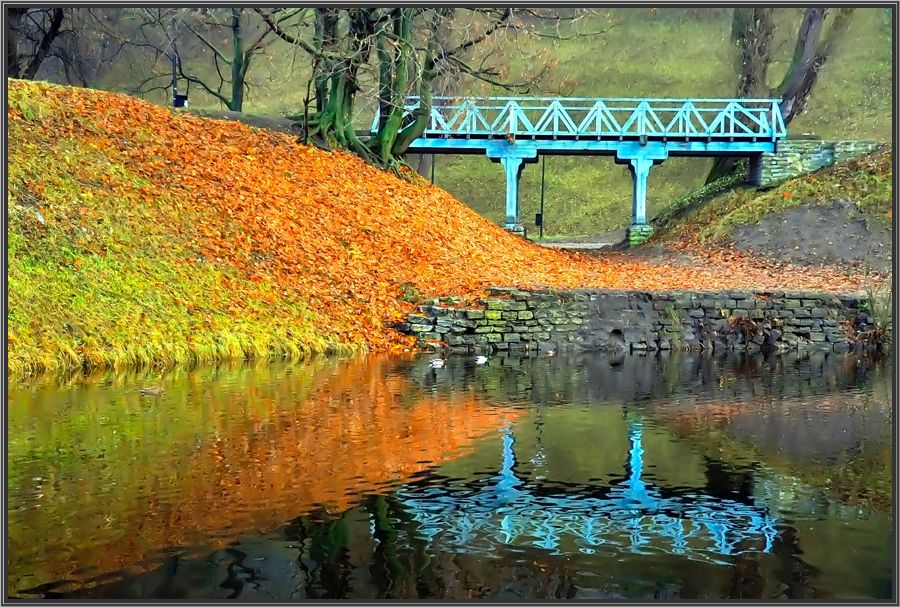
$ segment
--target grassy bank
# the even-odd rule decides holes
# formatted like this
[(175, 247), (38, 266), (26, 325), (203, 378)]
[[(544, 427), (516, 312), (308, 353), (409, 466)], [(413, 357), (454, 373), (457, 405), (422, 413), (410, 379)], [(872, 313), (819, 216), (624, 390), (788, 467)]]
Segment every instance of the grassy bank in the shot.
[(411, 342), (390, 327), (425, 298), (451, 294), (474, 299), (489, 286), (638, 289), (799, 288), (855, 291), (861, 284), (853, 277), (781, 269), (777, 275), (758, 264), (710, 261), (695, 267), (679, 267), (624, 257), (591, 258), (542, 248), (504, 231), (444, 191), (410, 174), (401, 178), (369, 166), (356, 156), (299, 145), (291, 135), (260, 130), (241, 123), (198, 118), (122, 95), (22, 81), (9, 81), (8, 366), (13, 376), (86, 368), (158, 366), (246, 358), (298, 358), (315, 353), (402, 350)]
[[(575, 29), (583, 33), (605, 31), (596, 37), (553, 39), (552, 25), (547, 25), (549, 37), (512, 33), (502, 42), (510, 52), (494, 53), (489, 60), (513, 82), (525, 80), (546, 62), (552, 65), (536, 94), (619, 97), (730, 97), (735, 92), (734, 48), (730, 41), (731, 13), (730, 9), (612, 8), (586, 18)], [(825, 138), (891, 140), (891, 21), (885, 9), (858, 8), (849, 31), (823, 67), (806, 111), (789, 127), (792, 134), (814, 133)], [(549, 157), (545, 193), (545, 233), (549, 235), (590, 235), (626, 226), (630, 219), (631, 182), (626, 169), (607, 158), (579, 158)], [(307, 93), (309, 58), (307, 53), (275, 40), (266, 59), (256, 62), (250, 72), (255, 86), (249, 91), (244, 110), (252, 114), (274, 116), (299, 110)], [(477, 156), (439, 156), (435, 173), (437, 184), (497, 224), (503, 221), (503, 173), (497, 165)], [(647, 207), (650, 216), (703, 183), (709, 168), (709, 159), (672, 158), (652, 170)], [(769, 85), (775, 86), (789, 63), (803, 9), (780, 8), (775, 11), (776, 29)], [(530, 228), (540, 200), (540, 166), (530, 165), (523, 171), (521, 194), (522, 218)], [(126, 90), (147, 75), (145, 66), (137, 65), (134, 74), (123, 68), (114, 70), (101, 85), (111, 90)], [(209, 56), (199, 54), (183, 56), (191, 71), (218, 81)], [(218, 101), (197, 87), (191, 89), (191, 107), (222, 109)], [(509, 91), (491, 90), (463, 78), (452, 89), (453, 93), (491, 92), (505, 96)], [(371, 107), (361, 107), (359, 128), (371, 125)], [(148, 95), (155, 103), (167, 103), (163, 90)]]
[[(228, 358), (279, 356), (298, 357), (316, 351), (354, 349), (353, 345), (322, 327), (314, 310), (294, 291), (277, 292), (278, 285), (269, 280), (256, 280), (240, 269), (207, 262), (191, 234), (202, 221), (188, 191), (163, 191), (124, 154), (110, 154), (111, 134), (103, 130), (103, 122), (123, 119), (100, 111), (104, 94), (43, 87), (35, 84), (11, 83), (9, 97), (8, 300), (9, 371), (14, 375), (87, 367), (125, 367), (213, 361)], [(124, 146), (140, 149), (158, 136), (149, 124), (132, 129)]]
[(738, 226), (756, 223), (765, 216), (781, 213), (799, 205), (827, 205), (839, 200), (849, 200), (867, 220), (884, 225), (890, 225), (892, 204), (892, 150), (887, 147), (854, 160), (785, 182), (774, 188), (763, 191), (730, 183), (728, 179), (721, 180), (721, 187), (710, 184), (708, 196), (694, 195), (675, 202), (660, 213), (659, 232), (657, 237), (677, 237), (700, 243), (717, 242), (727, 239)]

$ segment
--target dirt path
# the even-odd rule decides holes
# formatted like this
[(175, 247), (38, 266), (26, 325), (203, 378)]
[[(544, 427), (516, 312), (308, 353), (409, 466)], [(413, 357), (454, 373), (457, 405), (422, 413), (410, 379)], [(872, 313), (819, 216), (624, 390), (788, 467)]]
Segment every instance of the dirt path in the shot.
[(863, 270), (867, 268), (879, 273), (891, 272), (892, 234), (887, 225), (864, 216), (852, 202), (840, 201), (829, 205), (807, 205), (790, 208), (781, 214), (764, 216), (757, 224), (737, 227), (732, 236), (732, 243), (738, 250), (764, 258), (806, 266), (829, 265), (841, 266)]

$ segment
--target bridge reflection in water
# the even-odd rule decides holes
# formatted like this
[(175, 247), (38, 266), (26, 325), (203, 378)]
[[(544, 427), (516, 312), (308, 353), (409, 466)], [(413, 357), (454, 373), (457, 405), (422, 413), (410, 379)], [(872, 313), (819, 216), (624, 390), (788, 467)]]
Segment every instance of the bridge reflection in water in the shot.
[(627, 477), (604, 491), (552, 492), (529, 484), (516, 474), (515, 434), (509, 425), (502, 432), (503, 466), (497, 475), (476, 489), (448, 492), (447, 488), (419, 488), (407, 485), (394, 495), (419, 524), (418, 533), (433, 547), (465, 553), (491, 553), (500, 544), (537, 547), (559, 554), (574, 549), (590, 555), (605, 547), (637, 553), (666, 552), (704, 561), (727, 564), (722, 558), (745, 552), (770, 552), (777, 536), (776, 521), (764, 505), (695, 494), (680, 494), (655, 487), (642, 479), (644, 450), (642, 444), (643, 422), (639, 417), (629, 421), (630, 445), (627, 462)]

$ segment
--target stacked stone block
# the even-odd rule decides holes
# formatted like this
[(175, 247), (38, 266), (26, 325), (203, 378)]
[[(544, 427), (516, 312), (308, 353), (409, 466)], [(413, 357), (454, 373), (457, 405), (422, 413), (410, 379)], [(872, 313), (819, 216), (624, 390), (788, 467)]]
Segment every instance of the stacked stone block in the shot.
[(873, 141), (845, 141), (795, 140), (789, 139), (778, 142), (778, 148), (776, 154), (763, 154), (751, 162), (750, 181), (759, 188), (768, 188), (786, 180), (824, 168), (845, 162), (854, 158), (874, 151), (878, 144)]
[(853, 346), (854, 327), (866, 319), (861, 296), (799, 291), (653, 292), (588, 290), (545, 290), (491, 289), (489, 298), (478, 301), (478, 307), (463, 307), (439, 300), (420, 306), (419, 313), (411, 315), (396, 329), (417, 336), (422, 344), (436, 344), (457, 353), (486, 353), (500, 351), (558, 350), (563, 351), (603, 350), (650, 351), (675, 349), (759, 351), (765, 349), (779, 351), (804, 349), (846, 351)]

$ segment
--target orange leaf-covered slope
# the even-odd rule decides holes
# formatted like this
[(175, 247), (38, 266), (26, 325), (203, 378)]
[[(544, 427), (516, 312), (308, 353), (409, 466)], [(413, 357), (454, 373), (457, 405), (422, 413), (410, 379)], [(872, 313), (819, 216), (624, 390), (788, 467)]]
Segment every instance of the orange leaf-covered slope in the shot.
[[(858, 282), (821, 273), (782, 268), (776, 270), (746, 259), (707, 259), (695, 266), (669, 266), (619, 255), (596, 258), (545, 249), (503, 231), (442, 190), (424, 182), (411, 183), (369, 165), (351, 154), (324, 151), (301, 145), (287, 135), (258, 131), (238, 123), (208, 120), (181, 114), (123, 95), (44, 85), (44, 102), (55, 109), (40, 126), (56, 134), (84, 140), (153, 182), (140, 191), (149, 206), (160, 196), (176, 197), (193, 219), (173, 227), (181, 238), (195, 243), (209, 260), (236, 268), (255, 280), (266, 280), (291, 293), (302, 291), (325, 325), (322, 329), (348, 343), (363, 343), (376, 350), (402, 343), (402, 338), (387, 326), (411, 306), (400, 301), (405, 283), (424, 295), (475, 295), (488, 286), (547, 286), (655, 290), (741, 288), (812, 288), (834, 290), (856, 290)], [(11, 121), (22, 117), (9, 110)]]

